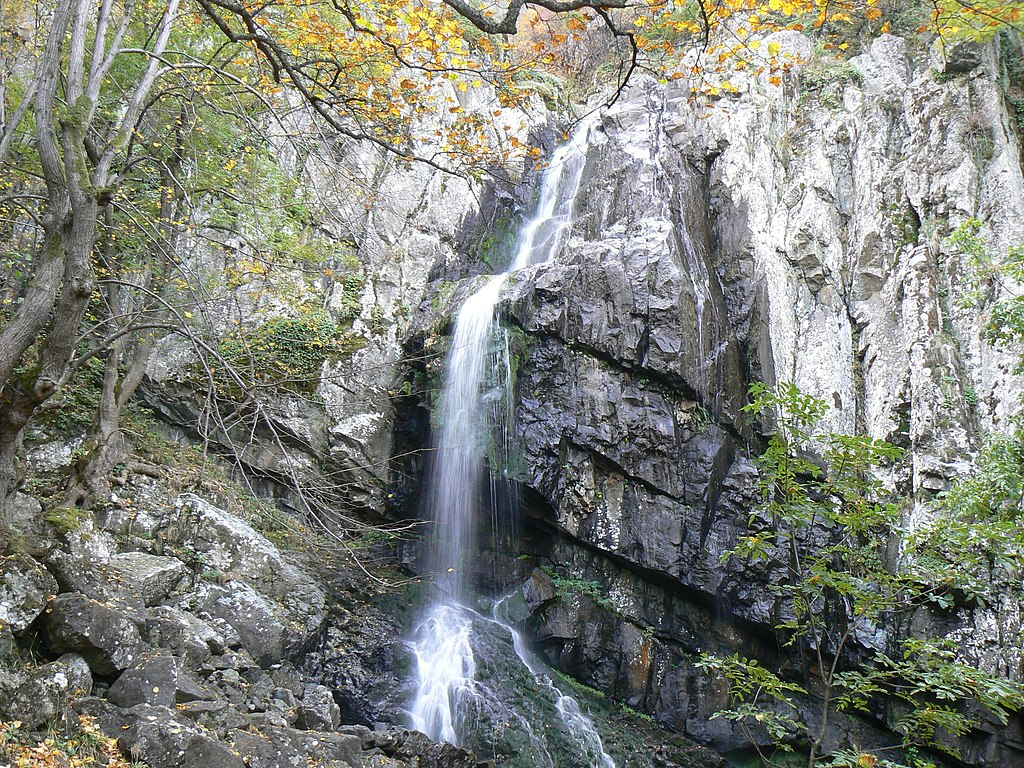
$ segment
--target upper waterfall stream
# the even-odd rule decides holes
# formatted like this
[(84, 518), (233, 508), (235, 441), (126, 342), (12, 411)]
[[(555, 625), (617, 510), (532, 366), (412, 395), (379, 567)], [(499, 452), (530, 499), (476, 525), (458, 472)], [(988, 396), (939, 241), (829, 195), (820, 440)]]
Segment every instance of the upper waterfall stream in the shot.
[[(411, 715), (414, 727), (434, 738), (477, 748), (486, 743), (496, 753), (501, 739), (529, 765), (563, 768), (552, 758), (553, 742), (572, 754), (571, 765), (583, 768), (614, 768), (614, 761), (604, 752), (599, 735), (575, 701), (554, 687), (512, 626), (500, 618), (488, 618), (465, 606), (475, 555), (476, 528), (484, 500), (480, 491), (486, 470), (485, 449), (498, 427), (490, 417), (493, 388), (507, 386), (507, 356), (501, 356), (495, 309), (509, 274), (552, 259), (569, 231), (596, 114), (580, 122), (569, 141), (554, 153), (543, 176), (537, 210), (522, 228), (513, 260), (507, 271), (493, 277), (465, 301), (457, 315), (439, 403), (435, 413), (436, 434), (426, 510), (433, 524), (425, 560), (432, 579), (432, 593), (423, 619), (416, 631), (412, 646), (417, 660), (418, 688)], [(541, 707), (557, 713), (561, 734), (552, 734), (551, 724), (541, 727), (537, 712), (525, 712), (503, 701), (501, 689), (514, 676), (529, 679), (534, 689), (543, 690)], [(483, 678), (479, 671), (481, 647), (516, 657), (519, 668)], [(491, 660), (488, 666), (510, 664)]]

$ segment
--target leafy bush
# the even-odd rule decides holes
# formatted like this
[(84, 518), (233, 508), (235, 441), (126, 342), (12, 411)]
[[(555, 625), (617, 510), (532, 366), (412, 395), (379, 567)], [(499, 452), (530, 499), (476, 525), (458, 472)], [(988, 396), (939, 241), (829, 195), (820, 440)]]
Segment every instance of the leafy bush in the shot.
[(306, 393), (315, 389), (323, 363), (331, 356), (345, 354), (353, 350), (360, 343), (358, 338), (346, 332), (323, 310), (302, 311), (299, 315), (273, 318), (251, 330), (232, 333), (220, 346), (220, 356), (247, 384), (278, 386)]
[[(963, 290), (956, 303), (962, 308), (976, 308), (987, 309), (989, 315), (983, 329), (984, 338), (993, 345), (1005, 347), (1024, 344), (1024, 246), (1011, 246), (1004, 255), (994, 251), (980, 233), (983, 224), (973, 217), (956, 229), (947, 240), (961, 255), (967, 275)], [(1024, 354), (1014, 372), (1024, 374)]]
[(915, 553), (913, 564), (919, 578), (945, 596), (946, 605), (952, 605), (954, 592), (982, 605), (994, 599), (993, 573), (1018, 574), (1024, 567), (1024, 435), (1018, 431), (1008, 435), (993, 435), (988, 438), (970, 475), (958, 479), (949, 491), (940, 495), (933, 506), (934, 520), (915, 533), (911, 540)]
[[(1005, 724), (1010, 712), (1024, 705), (1024, 693), (1016, 682), (989, 674), (959, 660), (955, 648), (945, 641), (890, 637), (895, 654), (878, 651), (865, 663), (851, 669), (847, 655), (857, 647), (859, 632), (902, 625), (898, 620), (925, 604), (943, 604), (943, 590), (922, 579), (916, 569), (889, 564), (900, 506), (871, 475), (876, 468), (898, 459), (902, 453), (892, 445), (866, 437), (814, 433), (828, 406), (787, 383), (773, 391), (760, 384), (751, 388), (752, 402), (745, 410), (765, 420), (772, 418), (777, 428), (759, 461), (762, 506), (750, 515), (750, 531), (725, 558), (778, 561), (787, 565), (781, 582), (770, 587), (777, 600), (775, 630), (803, 665), (785, 677), (748, 657), (703, 655), (698, 667), (720, 674), (729, 683), (733, 706), (714, 715), (736, 722), (742, 730), (759, 725), (784, 750), (792, 750), (794, 742), (810, 745), (807, 765), (883, 765), (877, 756), (859, 752), (823, 753), (830, 717), (837, 712), (875, 714), (883, 701), (894, 703), (901, 714), (893, 726), (903, 739), (904, 760), (918, 767), (927, 763), (916, 758), (917, 746), (950, 750), (947, 736), (963, 736), (972, 726), (968, 707), (976, 702)], [(981, 506), (1019, 506), (1020, 482), (1014, 492), (1005, 482), (993, 485)], [(811, 696), (805, 681), (817, 677), (812, 703), (820, 709), (820, 717), (805, 720), (799, 699)], [(812, 461), (810, 449), (823, 452), (824, 462)], [(896, 758), (883, 764), (899, 766)]]

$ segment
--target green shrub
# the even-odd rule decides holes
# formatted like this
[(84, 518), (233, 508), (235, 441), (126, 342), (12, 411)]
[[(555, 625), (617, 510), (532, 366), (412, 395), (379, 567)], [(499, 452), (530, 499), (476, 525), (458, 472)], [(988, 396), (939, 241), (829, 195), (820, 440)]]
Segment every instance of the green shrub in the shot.
[[(306, 310), (295, 316), (285, 316), (271, 319), (251, 330), (233, 333), (220, 344), (220, 354), (224, 362), (233, 369), (246, 384), (279, 386), (299, 392), (309, 392), (316, 388), (323, 363), (330, 357), (351, 352), (360, 343), (358, 338), (346, 332), (323, 310)], [(229, 389), (238, 383), (225, 375), (221, 380), (229, 382)]]
[[(830, 751), (828, 719), (835, 713), (872, 714), (882, 706), (902, 712), (892, 727), (901, 736), (903, 755), (916, 768), (923, 764), (914, 757), (917, 748), (954, 752), (946, 736), (963, 737), (974, 725), (973, 717), (982, 711), (1006, 725), (1010, 713), (1024, 705), (1024, 689), (1018, 684), (963, 663), (949, 640), (896, 636), (891, 628), (887, 651), (878, 651), (852, 668), (844, 663), (854, 648), (859, 627), (892, 628), (909, 625), (916, 608), (927, 605), (952, 606), (947, 593), (922, 577), (920, 566), (892, 563), (891, 553), (898, 550), (900, 503), (873, 474), (878, 469), (901, 459), (901, 451), (890, 444), (863, 436), (821, 435), (817, 428), (828, 407), (824, 401), (801, 393), (793, 384), (781, 384), (776, 391), (755, 383), (746, 411), (774, 425), (774, 432), (758, 461), (762, 507), (751, 512), (748, 532), (724, 558), (788, 562), (784, 577), (769, 587), (777, 600), (775, 630), (802, 668), (776, 671), (750, 657), (704, 654), (697, 666), (724, 678), (730, 687), (731, 706), (713, 715), (735, 722), (742, 730), (756, 722), (784, 750), (792, 750), (794, 741), (809, 745), (806, 766), (906, 765), (897, 754), (883, 763), (875, 755), (857, 750)], [(985, 484), (977, 513), (991, 520), (990, 505), (1019, 507), (1020, 483), (994, 481), (1019, 471), (1020, 455), (1012, 452)], [(801, 699), (819, 710), (816, 717), (807, 718)], [(812, 445), (824, 457), (823, 467), (810, 458)], [(935, 533), (949, 543), (948, 525)], [(813, 689), (802, 682), (815, 679)]]

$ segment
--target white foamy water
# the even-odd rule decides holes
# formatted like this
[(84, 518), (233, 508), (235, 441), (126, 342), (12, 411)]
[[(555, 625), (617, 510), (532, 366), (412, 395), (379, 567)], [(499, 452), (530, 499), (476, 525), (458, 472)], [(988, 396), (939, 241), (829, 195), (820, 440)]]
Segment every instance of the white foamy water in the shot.
[(411, 714), (414, 728), (440, 740), (457, 743), (458, 735), (455, 727), (459, 705), (474, 694), (475, 662), (470, 642), (472, 621), (451, 605), (435, 604), (420, 627), (414, 646), (420, 682), (420, 688)]
[[(460, 744), (474, 700), (487, 699), (490, 692), (475, 678), (476, 666), (472, 644), (472, 620), (461, 604), (471, 576), (485, 467), (485, 445), (502, 426), (489, 423), (483, 389), (509, 383), (508, 372), (496, 371), (501, 355), (495, 355), (497, 325), (493, 313), (509, 273), (548, 261), (561, 247), (572, 226), (574, 204), (580, 188), (591, 130), (598, 120), (594, 114), (580, 123), (570, 140), (555, 152), (542, 178), (537, 210), (521, 231), (515, 256), (508, 271), (492, 278), (467, 299), (457, 315), (438, 408), (435, 414), (436, 436), (427, 501), (432, 527), (426, 558), (434, 589), (425, 616), (416, 630), (412, 645), (417, 661), (418, 691), (410, 714), (415, 728), (436, 739)], [(512, 633), (517, 655), (538, 682), (551, 687), (558, 697), (557, 708), (564, 722), (579, 741), (581, 752), (595, 768), (615, 768), (611, 758), (604, 753), (597, 733), (576, 702), (557, 691), (525, 649), (521, 637), (511, 626), (500, 624)]]

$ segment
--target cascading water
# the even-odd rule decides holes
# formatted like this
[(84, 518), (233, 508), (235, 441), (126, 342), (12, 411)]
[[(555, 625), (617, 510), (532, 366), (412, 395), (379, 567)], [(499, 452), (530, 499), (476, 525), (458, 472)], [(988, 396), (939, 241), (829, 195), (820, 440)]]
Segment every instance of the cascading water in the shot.
[(494, 685), (477, 680), (478, 664), (474, 651), (475, 633), (493, 646), (502, 634), (506, 644), (511, 632), (512, 646), (524, 673), (552, 689), (549, 702), (576, 743), (573, 764), (593, 768), (615, 768), (588, 719), (573, 699), (563, 695), (542, 676), (538, 663), (528, 656), (517, 633), (506, 623), (484, 617), (462, 605), (472, 569), (476, 521), (483, 500), (480, 492), (485, 470), (485, 447), (497, 425), (490, 423), (485, 391), (505, 381), (493, 350), (499, 347), (494, 310), (509, 274), (552, 258), (571, 228), (573, 208), (580, 185), (591, 130), (598, 118), (594, 114), (580, 123), (569, 142), (555, 152), (543, 177), (537, 210), (521, 231), (516, 254), (507, 272), (494, 276), (464, 303), (457, 316), (436, 418), (436, 439), (427, 508), (433, 523), (426, 562), (433, 579), (433, 595), (412, 645), (417, 660), (418, 690), (411, 712), (414, 727), (436, 739), (465, 744), (468, 730), (490, 728), (496, 740), (512, 719), (522, 736), (516, 750), (527, 752), (532, 765), (554, 765), (543, 733), (536, 732), (526, 714), (503, 710), (500, 717), (494, 716)]

